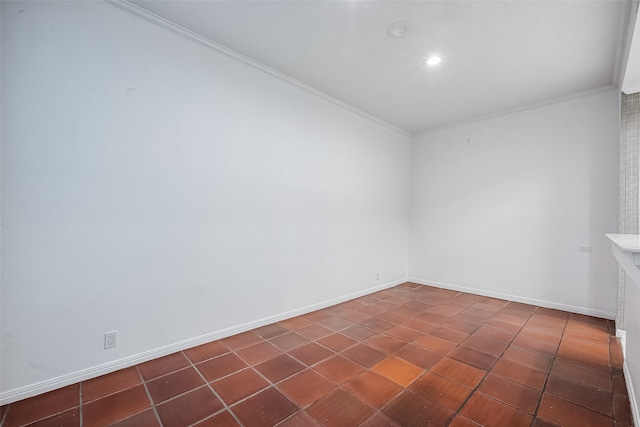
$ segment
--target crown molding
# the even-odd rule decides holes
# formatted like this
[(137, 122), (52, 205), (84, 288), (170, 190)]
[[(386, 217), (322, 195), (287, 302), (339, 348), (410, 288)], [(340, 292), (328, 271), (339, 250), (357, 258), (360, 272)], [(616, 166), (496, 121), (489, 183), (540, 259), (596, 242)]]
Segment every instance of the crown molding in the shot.
[(592, 95), (616, 88), (613, 84), (608, 85), (602, 86), (596, 88), (575, 93), (534, 103), (508, 109), (502, 111), (465, 120), (455, 122), (441, 126), (436, 127), (412, 134), (412, 138), (420, 137), (426, 135), (436, 133), (445, 130), (501, 117), (554, 104)]
[(300, 88), (351, 112), (359, 115), (389, 129), (405, 136), (411, 136), (410, 133), (379, 118), (370, 114), (300, 81), (226, 47), (168, 20), (159, 16), (125, 0), (102, 0), (103, 2), (151, 23), (158, 25), (174, 33), (196, 42), (202, 45), (255, 68), (265, 73), (278, 78), (284, 81)]

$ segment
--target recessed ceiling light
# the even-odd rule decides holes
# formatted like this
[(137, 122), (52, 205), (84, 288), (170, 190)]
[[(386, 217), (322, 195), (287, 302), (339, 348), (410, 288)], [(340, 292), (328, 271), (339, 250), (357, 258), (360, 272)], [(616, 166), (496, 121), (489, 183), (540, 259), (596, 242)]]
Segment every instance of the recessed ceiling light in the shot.
[(424, 63), (430, 66), (433, 66), (439, 64), (441, 61), (441, 57), (437, 56), (432, 56), (427, 59), (425, 59)]
[(411, 28), (411, 23), (407, 21), (400, 21), (391, 25), (388, 30), (388, 35), (391, 37), (397, 38), (405, 36), (409, 32)]

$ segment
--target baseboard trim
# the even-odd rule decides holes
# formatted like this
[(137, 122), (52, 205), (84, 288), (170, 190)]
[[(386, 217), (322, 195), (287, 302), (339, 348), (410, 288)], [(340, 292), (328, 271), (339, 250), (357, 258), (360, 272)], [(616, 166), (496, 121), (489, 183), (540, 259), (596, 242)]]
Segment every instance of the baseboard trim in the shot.
[(640, 409), (635, 391), (635, 388), (632, 380), (627, 362), (625, 361), (623, 365), (623, 370), (629, 398), (631, 406), (632, 417), (634, 426), (640, 426)]
[(626, 357), (626, 331), (621, 329), (616, 329), (616, 335), (620, 340), (624, 357)]
[(472, 288), (434, 281), (423, 280), (409, 277), (407, 281), (423, 285), (429, 285), (442, 288), (484, 296), (492, 297), (517, 302), (540, 306), (542, 307), (561, 310), (570, 312), (580, 314), (609, 319), (611, 320), (615, 319), (616, 313), (560, 303), (555, 302), (524, 297)]
[(356, 298), (405, 283), (407, 279), (400, 279), (339, 297), (260, 319), (232, 327), (220, 330), (162, 347), (68, 374), (30, 385), (10, 390), (0, 393), (0, 405), (4, 405), (44, 393), (73, 384), (113, 372), (196, 346), (251, 330), (263, 326), (338, 304)]

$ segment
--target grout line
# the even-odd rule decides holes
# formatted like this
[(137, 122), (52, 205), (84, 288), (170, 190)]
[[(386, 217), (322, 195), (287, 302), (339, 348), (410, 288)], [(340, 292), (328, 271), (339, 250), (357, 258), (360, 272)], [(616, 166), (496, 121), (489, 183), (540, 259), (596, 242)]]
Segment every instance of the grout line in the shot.
[(142, 376), (140, 371), (136, 365), (135, 367), (142, 384), (144, 388), (150, 403), (152, 411), (153, 411), (160, 426), (162, 427), (163, 425), (156, 408), (156, 406), (151, 396), (149, 391), (145, 380)]
[[(213, 388), (210, 383), (199, 370), (195, 364), (190, 360), (184, 352), (180, 352), (184, 354), (183, 355), (189, 362), (191, 366), (197, 373), (201, 377), (205, 384), (222, 404), (223, 405), (223, 409), (207, 417), (202, 420), (197, 421), (197, 423), (202, 422), (203, 420), (211, 418), (221, 413), (225, 410), (229, 413), (240, 426), (244, 425), (217, 392)], [(235, 352), (225, 345), (225, 347), (229, 348), (230, 352), (238, 357)], [(223, 378), (225, 378), (234, 374), (229, 374)], [(240, 371), (246, 370), (245, 368)], [(211, 358), (206, 360), (212, 360)], [(216, 380), (220, 380), (222, 377)], [(216, 357), (221, 357), (221, 355)]]
[(83, 416), (83, 409), (84, 411), (83, 402), (83, 386), (84, 382), (80, 382), (79, 387), (79, 419), (80, 427), (83, 427), (84, 423)]

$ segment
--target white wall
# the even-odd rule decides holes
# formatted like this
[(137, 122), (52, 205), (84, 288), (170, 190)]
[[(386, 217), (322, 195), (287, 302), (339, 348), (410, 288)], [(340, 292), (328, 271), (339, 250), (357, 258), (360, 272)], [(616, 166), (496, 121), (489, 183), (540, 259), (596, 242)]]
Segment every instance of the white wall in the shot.
[[(612, 318), (615, 314), (616, 300), (617, 266), (604, 233), (617, 231), (617, 158), (619, 135), (617, 94), (614, 89), (416, 137), (412, 142), (409, 278), (422, 283), (434, 283), (448, 287)], [(579, 246), (592, 246), (593, 253), (579, 253)]]
[[(264, 72), (101, 2), (3, 2), (2, 7), (2, 354), (0, 402), (5, 403), (221, 335), (379, 287), (393, 285), (406, 278), (409, 138)], [(119, 347), (103, 350), (103, 334), (118, 329)]]
[(638, 393), (640, 390), (640, 313), (638, 309), (640, 306), (640, 286), (636, 285), (627, 275), (626, 302), (625, 310), (626, 314), (626, 338), (625, 367), (625, 378), (629, 392), (632, 409), (636, 422), (640, 419), (640, 396)]

